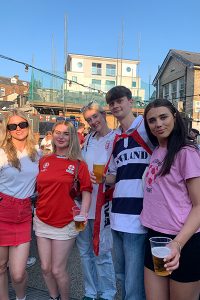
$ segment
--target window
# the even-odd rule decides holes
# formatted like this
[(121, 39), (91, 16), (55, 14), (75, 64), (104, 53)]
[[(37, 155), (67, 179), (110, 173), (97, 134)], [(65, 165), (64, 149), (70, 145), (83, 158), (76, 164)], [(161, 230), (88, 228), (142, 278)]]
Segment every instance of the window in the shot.
[(101, 80), (93, 79), (92, 80), (92, 88), (99, 89), (101, 89)]
[(92, 75), (101, 75), (101, 64), (99, 63), (92, 63)]
[(167, 84), (163, 86), (163, 96), (165, 99), (169, 99), (169, 84)]
[(14, 77), (11, 78), (11, 83), (16, 84), (17, 83), (17, 79)]
[(78, 62), (77, 64), (78, 68), (82, 68), (83, 65), (82, 62)]
[(108, 90), (115, 86), (115, 81), (106, 80), (105, 83), (105, 90)]
[(116, 65), (110, 64), (106, 64), (106, 76), (116, 76)]
[(127, 72), (131, 72), (131, 68), (129, 67), (127, 67), (126, 70)]
[(171, 94), (172, 100), (176, 100), (177, 96), (177, 81), (175, 81), (171, 83)]
[(195, 108), (195, 112), (200, 113), (200, 101), (195, 101), (194, 104)]
[(132, 81), (132, 88), (136, 88), (137, 84), (136, 81)]
[(72, 76), (72, 81), (77, 82), (77, 76)]
[(5, 88), (1, 87), (0, 90), (0, 97), (6, 96), (5, 95)]
[(184, 94), (185, 87), (184, 84), (185, 86), (184, 78), (181, 78), (179, 81), (179, 96), (181, 100), (183, 100), (185, 95), (184, 96), (185, 92)]

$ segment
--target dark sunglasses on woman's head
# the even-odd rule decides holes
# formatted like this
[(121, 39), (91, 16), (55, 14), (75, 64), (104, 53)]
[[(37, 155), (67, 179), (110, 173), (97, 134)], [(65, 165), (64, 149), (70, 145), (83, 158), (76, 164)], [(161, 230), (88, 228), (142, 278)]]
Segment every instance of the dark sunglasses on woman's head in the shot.
[(27, 121), (23, 121), (25, 122), (21, 122), (17, 124), (9, 124), (8, 123), (7, 128), (9, 131), (13, 131), (17, 129), (17, 127), (22, 128), (20, 129), (28, 128), (29, 125)]
[(90, 101), (87, 105), (83, 106), (80, 110), (81, 113), (86, 112), (84, 111), (88, 109), (93, 105), (91, 104), (99, 103), (95, 100), (91, 100), (93, 101)]

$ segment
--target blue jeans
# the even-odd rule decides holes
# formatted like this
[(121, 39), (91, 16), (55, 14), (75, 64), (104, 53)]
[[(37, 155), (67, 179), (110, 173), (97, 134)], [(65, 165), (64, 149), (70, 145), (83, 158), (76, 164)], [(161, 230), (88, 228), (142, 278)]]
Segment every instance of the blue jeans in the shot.
[(116, 273), (116, 277), (121, 281), (122, 289), (122, 299), (127, 300), (145, 300), (144, 281), (144, 256), (145, 246), (146, 234), (142, 234), (128, 233), (112, 230), (113, 238), (114, 260), (115, 269)]
[(116, 292), (116, 287), (115, 274), (111, 252), (109, 251), (102, 253), (96, 256), (93, 251), (93, 232), (94, 220), (89, 219), (86, 227), (84, 231), (80, 232), (78, 236), (76, 241), (80, 254), (84, 282), (85, 292), (85, 296), (93, 298), (97, 298), (98, 296), (102, 298), (110, 300), (114, 299)]

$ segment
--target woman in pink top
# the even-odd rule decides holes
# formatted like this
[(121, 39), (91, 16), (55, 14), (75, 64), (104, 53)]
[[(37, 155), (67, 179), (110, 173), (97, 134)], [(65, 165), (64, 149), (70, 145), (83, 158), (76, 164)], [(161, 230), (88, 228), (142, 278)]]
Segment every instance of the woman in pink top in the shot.
[(171, 252), (165, 259), (165, 268), (169, 271), (170, 276), (162, 277), (155, 274), (153, 264), (149, 240), (147, 240), (145, 262), (145, 287), (147, 300), (182, 300), (186, 299), (191, 300), (198, 300), (200, 292), (200, 200), (199, 192), (200, 180), (200, 152), (192, 142), (187, 140), (187, 136), (184, 124), (179, 112), (168, 100), (162, 99), (156, 99), (146, 107), (144, 115), (146, 130), (149, 137), (153, 144), (157, 146), (152, 155), (149, 168), (146, 174), (144, 196), (143, 210), (141, 214), (142, 224), (148, 228), (148, 232), (149, 238), (155, 236), (167, 236), (173, 239), (170, 244)]

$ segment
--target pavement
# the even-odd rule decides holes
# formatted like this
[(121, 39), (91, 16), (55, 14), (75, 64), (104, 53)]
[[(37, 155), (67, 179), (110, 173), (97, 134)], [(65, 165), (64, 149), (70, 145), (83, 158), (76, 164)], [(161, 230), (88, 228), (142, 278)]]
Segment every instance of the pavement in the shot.
[[(42, 276), (40, 268), (40, 262), (38, 256), (36, 241), (35, 237), (33, 236), (30, 253), (31, 256), (35, 256), (37, 259), (35, 265), (27, 269), (28, 274), (29, 278), (28, 279), (27, 296), (27, 300), (49, 300), (49, 295)], [(70, 297), (71, 300), (77, 300), (81, 299), (84, 295), (84, 290), (83, 286), (82, 273), (80, 265), (80, 259), (77, 247), (75, 245), (72, 251), (71, 255), (69, 259), (69, 265), (68, 270), (70, 277), (71, 282)], [(9, 284), (9, 300), (15, 300), (15, 294), (12, 288), (11, 284)], [(117, 283), (118, 291), (115, 300), (120, 300), (120, 289)]]

